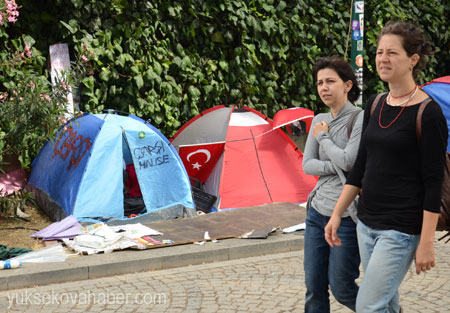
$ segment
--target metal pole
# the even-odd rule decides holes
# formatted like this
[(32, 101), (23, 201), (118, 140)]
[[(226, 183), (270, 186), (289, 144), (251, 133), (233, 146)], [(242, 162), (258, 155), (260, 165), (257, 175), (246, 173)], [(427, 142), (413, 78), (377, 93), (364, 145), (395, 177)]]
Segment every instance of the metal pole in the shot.
[(352, 22), (351, 29), (352, 27), (351, 54), (351, 62), (352, 66), (355, 71), (357, 77), (357, 81), (361, 91), (360, 95), (356, 102), (356, 106), (362, 107), (363, 95), (362, 89), (363, 85), (363, 48), (364, 26), (364, 1), (354, 1), (352, 11)]

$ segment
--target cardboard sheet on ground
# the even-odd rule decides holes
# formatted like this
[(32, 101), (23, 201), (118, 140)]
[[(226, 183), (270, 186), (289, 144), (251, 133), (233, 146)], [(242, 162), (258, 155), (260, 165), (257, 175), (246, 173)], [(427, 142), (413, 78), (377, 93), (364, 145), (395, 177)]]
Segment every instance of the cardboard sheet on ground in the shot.
[[(207, 231), (211, 239), (237, 238), (251, 231), (256, 231), (277, 228), (283, 229), (300, 223), (304, 223), (306, 219), (306, 208), (292, 203), (275, 203), (260, 206), (237, 209), (201, 215), (191, 218), (170, 220), (148, 223), (143, 224), (164, 234), (162, 236), (158, 236), (158, 240), (173, 240), (172, 245), (200, 242), (204, 241), (204, 234)], [(147, 248), (161, 247), (156, 245)]]
[[(63, 239), (64, 243), (73, 250), (85, 254), (106, 253), (127, 248), (140, 249), (146, 249), (174, 245), (194, 243), (201, 243), (207, 241), (214, 241), (220, 239), (241, 237), (245, 234), (253, 234), (248, 238), (264, 238), (275, 229), (283, 229), (304, 222), (306, 218), (306, 208), (292, 203), (276, 203), (259, 206), (237, 209), (202, 215), (191, 218), (168, 220), (150, 223), (113, 226), (98, 232), (97, 228), (104, 225), (94, 224), (83, 229), (95, 234), (110, 238), (108, 246), (99, 238), (92, 240), (86, 237), (81, 237), (78, 243), (74, 240)], [(109, 233), (114, 229), (114, 234)], [(207, 232), (208, 238), (204, 237)], [(260, 236), (261, 232), (265, 236)]]
[(276, 227), (274, 228), (262, 230), (253, 230), (241, 236), (241, 238), (246, 239), (264, 239), (268, 237), (271, 234), (275, 232), (276, 232), (277, 228)]

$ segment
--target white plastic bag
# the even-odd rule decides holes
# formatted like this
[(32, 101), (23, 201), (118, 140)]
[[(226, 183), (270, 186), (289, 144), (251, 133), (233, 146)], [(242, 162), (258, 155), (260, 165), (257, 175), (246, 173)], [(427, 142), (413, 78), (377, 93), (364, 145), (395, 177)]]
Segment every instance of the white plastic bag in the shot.
[(61, 243), (59, 243), (54, 245), (46, 247), (17, 256), (10, 259), (11, 260), (15, 260), (20, 261), (23, 263), (28, 262), (33, 263), (56, 262), (63, 262), (66, 260), (67, 256), (66, 252), (66, 248), (63, 247)]

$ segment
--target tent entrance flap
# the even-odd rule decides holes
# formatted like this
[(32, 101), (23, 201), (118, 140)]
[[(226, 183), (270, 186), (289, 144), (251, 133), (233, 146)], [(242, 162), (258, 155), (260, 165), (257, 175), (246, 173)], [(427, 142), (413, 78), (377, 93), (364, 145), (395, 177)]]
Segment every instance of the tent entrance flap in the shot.
[[(122, 128), (122, 141), (123, 163), (123, 185), (124, 194), (125, 198), (135, 198), (142, 197), (140, 182), (137, 176), (133, 160), (130, 149), (129, 144), (125, 135), (125, 132)], [(126, 212), (127, 210), (125, 206), (125, 216), (129, 215)], [(145, 207), (144, 203), (139, 207)], [(127, 200), (124, 201), (127, 202)]]
[(162, 138), (153, 132), (149, 132), (130, 130), (125, 130), (125, 135), (131, 155), (146, 207), (148, 212), (154, 212), (175, 205), (180, 204), (186, 207), (193, 207), (193, 203), (192, 196), (190, 192), (190, 184), (187, 176), (184, 171), (179, 170), (181, 165), (177, 157), (174, 152)]

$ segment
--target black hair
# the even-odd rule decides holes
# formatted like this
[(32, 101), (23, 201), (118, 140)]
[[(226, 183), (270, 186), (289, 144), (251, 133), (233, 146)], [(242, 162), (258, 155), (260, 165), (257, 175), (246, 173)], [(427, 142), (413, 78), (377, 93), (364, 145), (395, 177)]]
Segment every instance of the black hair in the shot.
[(388, 21), (385, 25), (381, 32), (378, 38), (377, 45), (381, 37), (388, 34), (392, 34), (400, 36), (402, 39), (402, 45), (408, 56), (409, 57), (417, 53), (420, 57), (418, 62), (413, 69), (413, 78), (416, 79), (418, 75), (421, 70), (425, 65), (427, 61), (427, 56), (433, 53), (432, 44), (425, 38), (422, 32), (419, 28), (412, 24), (408, 22), (394, 21)]
[(317, 81), (317, 75), (320, 70), (324, 69), (329, 68), (335, 71), (341, 79), (345, 82), (352, 81), (353, 85), (351, 89), (348, 93), (348, 100), (354, 103), (358, 98), (360, 94), (360, 89), (357, 83), (357, 79), (354, 71), (350, 64), (338, 56), (333, 56), (329, 57), (325, 57), (317, 59), (313, 67), (313, 75), (315, 80)]

